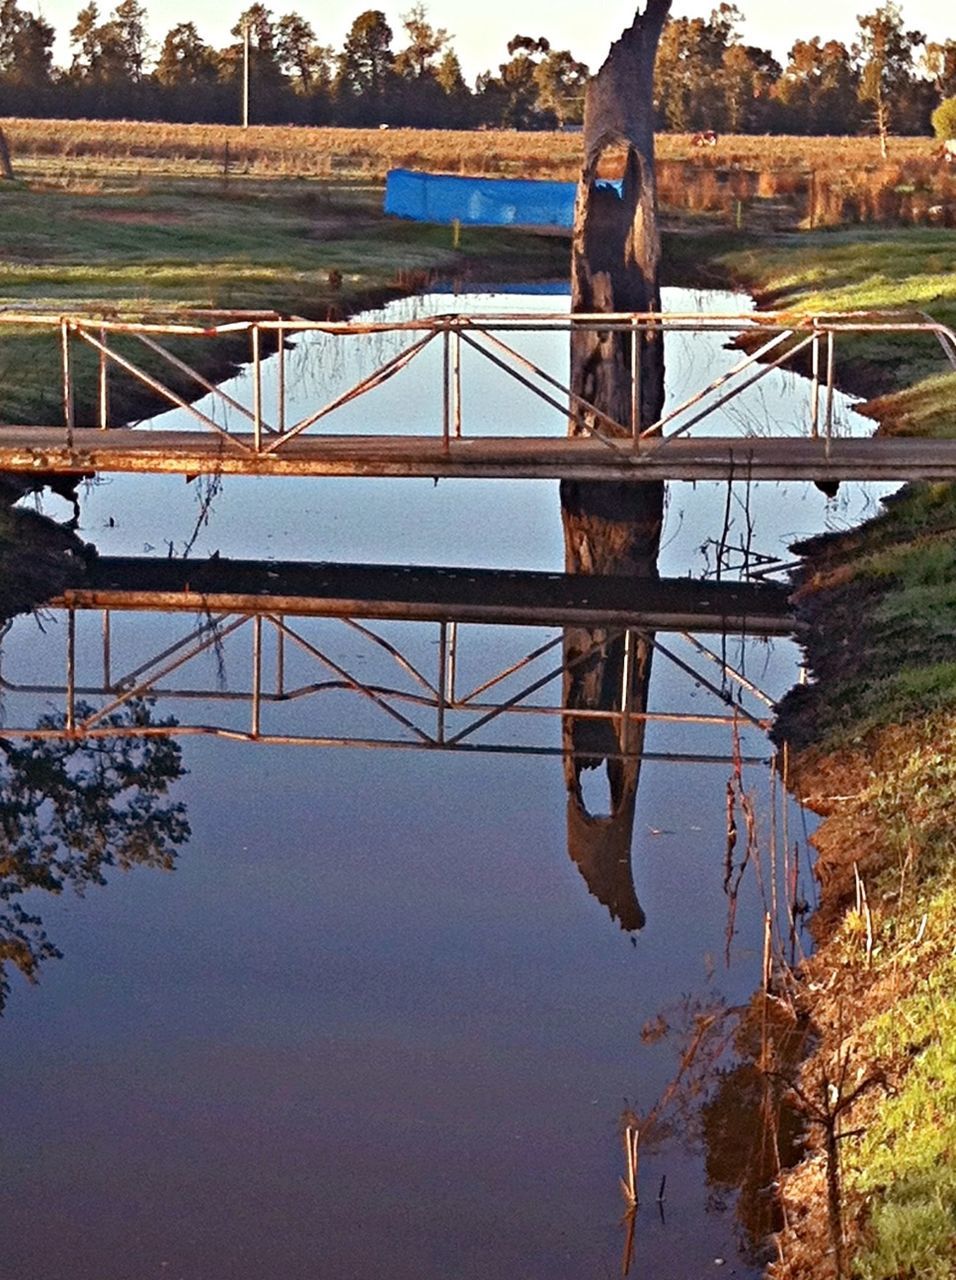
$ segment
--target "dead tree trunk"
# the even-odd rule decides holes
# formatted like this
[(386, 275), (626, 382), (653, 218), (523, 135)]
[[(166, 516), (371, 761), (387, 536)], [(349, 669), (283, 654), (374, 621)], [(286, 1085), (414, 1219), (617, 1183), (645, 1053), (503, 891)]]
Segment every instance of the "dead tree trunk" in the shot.
[(15, 178), (11, 160), (10, 152), (6, 137), (2, 128), (0, 128), (0, 178), (11, 180)]
[[(585, 112), (585, 161), (578, 189), (572, 247), (572, 311), (578, 313), (659, 311), (660, 236), (657, 224), (654, 155), (653, 71), (658, 44), (671, 0), (649, 0), (645, 11), (612, 47), (606, 61), (588, 88)], [(663, 485), (566, 481), (560, 488), (566, 540), (566, 568), (571, 572), (646, 573), (648, 557), (656, 558), (663, 508)], [(661, 415), (664, 399), (663, 341), (660, 333), (639, 332), (635, 362), (630, 333), (578, 329), (571, 336), (571, 390), (616, 422), (623, 437), (654, 423)], [(604, 157), (623, 148), (624, 168), (621, 194), (599, 178)], [(587, 434), (593, 415), (571, 417), (570, 435)], [(602, 421), (602, 433), (612, 430)]]
[[(585, 112), (585, 161), (578, 189), (572, 247), (572, 312), (589, 313), (660, 311), (660, 239), (657, 225), (654, 162), (653, 75), (657, 46), (672, 0), (651, 0), (616, 44), (588, 89)], [(563, 733), (570, 852), (596, 894), (627, 929), (639, 928), (644, 922), (631, 877), (630, 852), (643, 732), (621, 717), (616, 725), (566, 715)], [(647, 483), (561, 482), (566, 571), (652, 577), (656, 570), (664, 503), (664, 485)], [(660, 333), (574, 329), (571, 341), (571, 385), (574, 393), (618, 425), (616, 430), (590, 412), (572, 414), (568, 433), (580, 436), (597, 424), (602, 434), (635, 435), (661, 417), (664, 400), (663, 340)], [(652, 637), (633, 639), (570, 627), (565, 631), (565, 706), (570, 709), (643, 711), (650, 672)], [(588, 812), (581, 793), (581, 773), (606, 763), (611, 813), (597, 817)], [(622, 192), (600, 180), (603, 162), (610, 152), (624, 152)]]

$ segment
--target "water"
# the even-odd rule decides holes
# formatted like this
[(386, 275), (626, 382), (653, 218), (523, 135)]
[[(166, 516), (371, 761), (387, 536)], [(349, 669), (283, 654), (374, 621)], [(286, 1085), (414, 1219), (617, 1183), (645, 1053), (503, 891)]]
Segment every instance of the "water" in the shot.
[[(744, 876), (726, 963), (726, 791), (733, 765), (644, 762), (631, 857), (647, 927), (630, 936), (592, 895), (567, 853), (566, 795), (559, 761), (551, 757), (255, 746), (193, 736), (182, 741), (185, 774), (173, 789), (193, 829), (172, 873), (108, 871), (108, 889), (24, 898), (65, 958), (45, 961), (35, 988), (15, 978), (0, 1030), (3, 1273), (63, 1280), (334, 1278), (358, 1274), (424, 1278), (613, 1276), (621, 1269), (621, 1113), (652, 1108), (678, 1072), (682, 1026), (697, 1007), (745, 1001), (760, 979), (764, 900), (755, 876)], [(563, 556), (555, 486), (542, 483), (228, 480), (190, 554), (560, 569)], [(669, 1110), (670, 1138), (643, 1151), (633, 1274), (675, 1280), (713, 1274), (757, 1275), (731, 1189), (714, 1178), (721, 1152), (707, 1151), (695, 1106)], [(179, 552), (196, 530), (197, 494), (179, 480), (139, 477), (98, 484), (83, 499), (81, 532), (105, 555)], [(874, 499), (855, 488), (831, 506), (814, 490), (788, 485), (736, 496), (730, 538), (776, 558), (790, 537), (858, 518)], [(186, 723), (248, 728), (249, 705), (218, 696), (251, 680), (248, 628), (163, 680), (171, 689), (206, 689), (206, 699), (165, 699), (157, 709)], [(268, 707), (268, 731), (291, 735), (412, 737), (364, 696), (339, 692)], [(721, 486), (674, 487), (661, 572), (699, 572), (714, 564), (727, 494)], [(3, 677), (24, 684), (63, 684), (65, 620), (18, 618), (3, 642)], [(294, 625), (310, 645), (369, 684), (403, 679), (381, 647), (337, 621), (300, 619)], [(472, 688), (543, 641), (540, 630), (463, 627), (459, 680)], [(194, 627), (195, 619), (136, 614), (117, 619), (111, 660), (129, 670)], [(742, 776), (758, 807), (761, 850), (806, 845), (801, 815), (785, 807), (766, 767), (745, 765)], [(774, 699), (795, 680), (795, 646), (752, 639), (729, 642), (728, 656)], [(651, 708), (722, 712), (724, 704), (662, 656), (652, 673)], [(730, 754), (728, 726), (652, 723), (648, 752)], [(424, 668), (437, 657), (435, 625), (389, 623), (375, 629)], [(558, 721), (527, 715), (493, 728), (491, 741), (555, 747)], [(33, 723), (57, 696), (5, 692), (2, 724)], [(704, 358), (678, 336), (668, 354), (674, 376), (706, 357), (709, 370), (737, 358), (714, 342)], [(508, 423), (502, 389), (472, 373), (464, 397)], [(455, 308), (541, 310), (539, 296), (458, 298)], [(102, 654), (98, 620), (78, 618), (78, 654), (90, 673)], [(342, 365), (331, 378), (305, 343), (294, 356), (326, 393), (355, 370)], [(400, 430), (416, 379), (404, 374), (382, 391)], [(793, 386), (768, 380), (748, 414), (781, 413)], [(317, 679), (314, 656), (289, 646), (287, 687)], [(659, 638), (718, 685), (721, 671), (678, 638)], [(567, 355), (556, 338), (524, 345), (559, 371)], [(386, 314), (450, 309), (447, 295), (387, 307)], [(743, 728), (744, 754), (769, 756), (763, 735)], [(641, 1038), (662, 1013), (675, 1034)], [(702, 306), (740, 309), (742, 299), (708, 296)], [(531, 701), (561, 702), (553, 686)], [(672, 310), (699, 300), (671, 296)]]

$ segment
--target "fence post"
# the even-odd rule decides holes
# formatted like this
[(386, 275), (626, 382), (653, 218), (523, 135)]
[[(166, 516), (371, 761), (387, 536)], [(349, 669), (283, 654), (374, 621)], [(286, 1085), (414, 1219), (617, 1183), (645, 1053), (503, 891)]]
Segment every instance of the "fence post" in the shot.
[(14, 180), (15, 176), (12, 165), (9, 147), (4, 131), (0, 127), (0, 178), (8, 180)]

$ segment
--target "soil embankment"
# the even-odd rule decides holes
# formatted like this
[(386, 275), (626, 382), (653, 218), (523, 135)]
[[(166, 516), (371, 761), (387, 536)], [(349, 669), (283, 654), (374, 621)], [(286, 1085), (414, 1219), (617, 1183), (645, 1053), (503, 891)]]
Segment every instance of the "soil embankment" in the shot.
[[(813, 922), (816, 953), (786, 985), (795, 1019), (809, 1019), (815, 1048), (793, 1081), (792, 1094), (807, 1120), (806, 1160), (782, 1178), (786, 1225), (778, 1237), (780, 1260), (770, 1268), (775, 1280), (823, 1280), (838, 1275), (883, 1280), (917, 1276), (943, 1280), (956, 1272), (956, 1012), (952, 939), (956, 930), (956, 706), (956, 496), (951, 485), (909, 486), (861, 529), (804, 544), (793, 593), (811, 680), (786, 698), (779, 709), (777, 740), (788, 743), (790, 785), (800, 799), (824, 818), (815, 836), (822, 904)], [(811, 237), (723, 257), (722, 265), (771, 305), (815, 310), (912, 308), (951, 325), (956, 314), (955, 249), (935, 233), (858, 233)], [(915, 434), (956, 435), (956, 379), (931, 345), (913, 336), (900, 344), (855, 340), (843, 357), (843, 384), (879, 397), (863, 407), (886, 429)]]

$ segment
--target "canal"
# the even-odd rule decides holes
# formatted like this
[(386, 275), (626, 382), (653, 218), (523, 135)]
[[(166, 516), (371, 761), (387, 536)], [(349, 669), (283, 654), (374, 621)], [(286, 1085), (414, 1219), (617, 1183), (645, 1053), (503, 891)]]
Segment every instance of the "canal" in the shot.
[[(631, 1274), (660, 1280), (759, 1275), (771, 1189), (739, 1197), (761, 1137), (733, 1089), (732, 1018), (762, 983), (766, 915), (783, 952), (809, 945), (787, 913), (795, 897), (812, 899), (807, 818), (785, 797), (760, 720), (800, 675), (796, 643), (752, 635), (659, 635), (647, 699), (650, 713), (628, 851), (643, 929), (612, 905), (574, 852), (561, 759), (561, 683), (545, 683), (487, 726), (481, 752), (422, 749), (414, 673), (447, 684), (448, 634), (433, 623), (295, 618), (281, 646), (274, 628), (264, 642), (272, 679), (281, 647), (284, 697), (267, 705), (262, 730), (291, 741), (279, 746), (159, 733), (150, 749), (101, 738), (71, 760), (69, 782), (37, 804), (25, 834), (105, 863), (80, 894), (37, 888), (10, 888), (4, 941), (10, 990), (0, 1023), (2, 1273), (54, 1280), (310, 1280), (357, 1275), (473, 1280), (490, 1275), (561, 1280), (620, 1274), (625, 1241), (623, 1129), (642, 1128)], [(561, 570), (564, 557), (557, 486), (543, 482), (228, 479), (221, 485), (159, 477), (123, 477), (91, 484), (81, 498), (81, 535), (104, 555), (213, 557)], [(832, 501), (809, 485), (671, 487), (659, 569), (666, 576), (778, 575), (794, 540), (871, 514), (880, 494), (849, 485)], [(248, 626), (231, 633), (208, 618), (138, 611), (111, 619), (110, 670), (133, 674), (196, 630), (213, 641), (159, 683), (152, 719), (246, 733), (252, 672)], [(15, 619), (2, 638), (0, 731), (59, 715), (67, 689), (65, 615), (51, 610)], [(456, 685), (502, 704), (553, 668), (557, 628), (462, 625), (455, 634)], [(287, 376), (308, 402), (336, 393), (388, 348), (352, 358), (318, 334), (289, 352)], [(721, 336), (671, 335), (667, 352), (669, 399), (734, 364)], [(568, 307), (563, 296), (491, 292), (404, 300), (384, 309), (387, 317), (453, 310), (530, 312)], [(741, 431), (801, 424), (795, 375), (772, 374), (731, 410)], [(507, 429), (516, 414), (532, 422), (541, 409), (492, 374), (465, 369), (464, 402)], [(103, 647), (102, 618), (90, 612), (75, 619), (81, 697), (92, 703)], [(415, 429), (420, 372), (382, 389), (395, 431)], [(559, 375), (567, 368), (567, 335), (526, 336), (521, 350)], [(741, 296), (669, 291), (666, 308), (741, 311)], [(7, 850), (18, 848), (18, 796), (8, 754), (3, 790)], [(608, 804), (602, 770), (586, 772), (583, 793), (592, 812)], [(15, 972), (25, 939), (41, 959), (36, 986)], [(402, 725), (367, 691), (399, 690)], [(50, 758), (38, 747), (28, 776), (40, 795)], [(339, 749), (293, 745), (316, 735), (341, 741)], [(839, 402), (841, 430), (855, 429), (851, 405)], [(376, 736), (409, 748), (369, 750)]]

